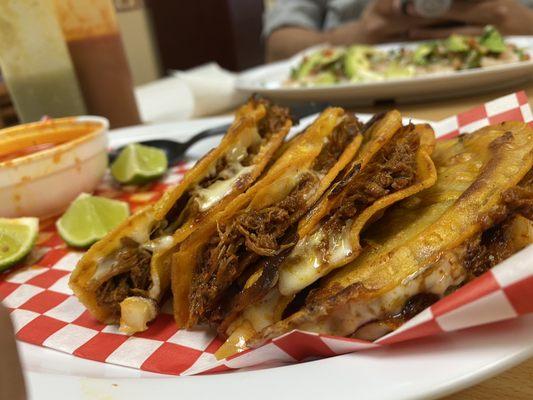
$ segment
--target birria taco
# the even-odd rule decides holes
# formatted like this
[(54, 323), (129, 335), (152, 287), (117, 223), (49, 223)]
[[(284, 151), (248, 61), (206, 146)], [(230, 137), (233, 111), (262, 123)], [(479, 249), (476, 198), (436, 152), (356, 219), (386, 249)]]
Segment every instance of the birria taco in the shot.
[(525, 123), (507, 122), (484, 128), (472, 134), (438, 142), (432, 157), (439, 176), (435, 185), (391, 207), (380, 220), (379, 224), (372, 225), (363, 235), (363, 250), (360, 256), (346, 266), (327, 276), (307, 296), (302, 306), (283, 316), (283, 320), (268, 326), (248, 341), (250, 347), (295, 329), (365, 339), (375, 339), (393, 330), (426, 307), (478, 276), (522, 248), (533, 242), (533, 130)]
[[(311, 125), (286, 145), (283, 152), (262, 178), (244, 194), (238, 197), (220, 213), (190, 236), (173, 257), (172, 278), (172, 287), (174, 299), (174, 313), (178, 325), (190, 327), (202, 321), (214, 322), (225, 299), (229, 298), (263, 262), (272, 263), (273, 269), (280, 256), (294, 245), (297, 234), (295, 230), (298, 222), (337, 176), (352, 160), (363, 140), (362, 132), (366, 129), (354, 116), (339, 108), (329, 108), (324, 111)], [(399, 113), (391, 112), (375, 125), (380, 125), (382, 131), (392, 135), (402, 125)], [(376, 127), (368, 127), (366, 135), (374, 131)]]
[(360, 241), (361, 232), (379, 218), (387, 207), (433, 185), (436, 180), (436, 170), (430, 157), (435, 144), (434, 134), (429, 125), (415, 125), (409, 124), (390, 134), (379, 129), (370, 137), (342, 176), (335, 182), (311, 211), (299, 224), (297, 244), (280, 262), (274, 274), (267, 263), (250, 277), (240, 292), (228, 304), (218, 328), (221, 335), (230, 337), (216, 355), (223, 357), (240, 350), (239, 346), (262, 329), (280, 320), (283, 314), (296, 295), (333, 270), (342, 267), (357, 258), (362, 248)]
[(252, 185), (259, 177), (282, 143), (292, 125), (288, 109), (274, 105), (265, 100), (253, 98), (238, 110), (234, 121), (219, 145), (198, 162), (185, 176), (181, 183), (166, 192), (158, 202), (134, 215), (90, 248), (80, 261), (70, 277), (70, 286), (78, 298), (98, 320), (108, 324), (120, 323), (122, 331), (130, 333), (146, 329), (146, 323), (156, 316), (159, 302), (170, 284), (170, 255), (199, 225), (207, 223), (209, 219)]

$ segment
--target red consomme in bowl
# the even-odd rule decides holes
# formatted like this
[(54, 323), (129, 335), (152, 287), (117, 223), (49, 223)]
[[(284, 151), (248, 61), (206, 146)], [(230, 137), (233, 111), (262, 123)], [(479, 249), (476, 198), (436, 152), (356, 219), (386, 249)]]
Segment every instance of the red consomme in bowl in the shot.
[(108, 122), (105, 118), (85, 116), (54, 119), (22, 125), (0, 130), (0, 217), (36, 216), (41, 217), (60, 213), (80, 192), (92, 192), (105, 172), (107, 165), (107, 138)]

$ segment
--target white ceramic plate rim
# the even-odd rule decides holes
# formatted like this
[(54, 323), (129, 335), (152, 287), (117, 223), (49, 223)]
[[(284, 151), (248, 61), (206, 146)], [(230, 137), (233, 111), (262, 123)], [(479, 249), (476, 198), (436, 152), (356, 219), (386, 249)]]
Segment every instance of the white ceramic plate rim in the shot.
[[(386, 348), (362, 352), (299, 364), (259, 370), (238, 371), (226, 374), (186, 377), (170, 377), (162, 375), (142, 375), (137, 378), (91, 378), (58, 374), (27, 372), (26, 377), (32, 399), (56, 400), (58, 389), (67, 398), (106, 398), (136, 400), (151, 396), (157, 398), (168, 398), (178, 393), (186, 398), (215, 398), (223, 400), (253, 397), (258, 400), (277, 398), (295, 398), (322, 399), (327, 394), (326, 398), (349, 399), (357, 398), (386, 400), (431, 399), (450, 394), (473, 385), (515, 366), (533, 355), (533, 315), (520, 319), (489, 325), (451, 334), (409, 342)], [(58, 352), (64, 359), (73, 357)], [(32, 348), (41, 349), (27, 344), (29, 352)], [(84, 360), (88, 365), (96, 362)]]
[[(140, 399), (150, 395), (160, 398), (189, 393), (191, 398), (204, 398), (233, 399), (254, 396), (256, 400), (278, 398), (323, 398), (325, 390), (333, 398), (355, 398), (357, 393), (365, 399), (428, 399), (446, 395), (470, 386), (516, 365), (533, 355), (533, 315), (520, 319), (427, 339), (386, 348), (276, 368), (242, 371), (226, 374), (186, 377), (170, 377), (82, 359), (52, 350), (24, 343), (19, 343), (31, 398), (48, 400), (60, 397), (87, 398)], [(183, 140), (200, 130), (232, 121), (230, 116), (122, 129), (110, 132), (110, 142), (113, 147), (148, 138), (173, 138)], [(405, 375), (411, 368), (427, 375), (420, 383), (413, 384), (409, 374)], [(367, 386), (369, 377), (383, 379), (388, 385)], [(83, 377), (84, 371), (98, 371), (98, 378)], [(194, 151), (197, 157), (207, 150), (208, 143)], [(74, 373), (69, 367), (70, 361), (82, 369)], [(347, 392), (347, 379), (354, 379), (354, 386)], [(391, 386), (395, 388), (394, 393), (379, 391)], [(312, 117), (301, 120), (300, 130)], [(359, 116), (364, 120), (368, 115)]]

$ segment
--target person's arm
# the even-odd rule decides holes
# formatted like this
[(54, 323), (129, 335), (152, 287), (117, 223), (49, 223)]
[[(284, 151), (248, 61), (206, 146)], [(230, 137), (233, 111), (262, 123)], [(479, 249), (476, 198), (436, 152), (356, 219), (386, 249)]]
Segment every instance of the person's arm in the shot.
[(263, 34), (266, 38), (266, 55), (267, 61), (274, 61), (285, 58), (303, 49), (322, 42), (321, 36), (321, 28), (325, 14), (327, 5), (326, 0), (277, 0), (272, 8), (265, 12), (263, 28)]
[(0, 400), (22, 400), (26, 398), (26, 394), (25, 390), (24, 381), (15, 343), (11, 321), (6, 309), (0, 303)]
[(268, 36), (266, 45), (268, 62), (287, 58), (304, 49), (322, 43), (329, 43), (335, 45), (344, 45), (356, 43), (374, 44), (386, 41), (406, 39), (409, 28), (414, 27), (424, 27), (440, 22), (432, 19), (404, 15), (401, 11), (399, 0), (374, 0), (367, 6), (358, 20), (346, 23), (332, 30), (323, 31), (315, 27), (289, 23), (271, 30)]
[(267, 60), (269, 62), (287, 58), (304, 49), (321, 43), (342, 44), (347, 44), (354, 41), (363, 40), (364, 38), (360, 31), (361, 27), (359, 22), (351, 22), (343, 25), (335, 30), (329, 31), (322, 31), (296, 26), (289, 26), (280, 28), (274, 31), (267, 39)]
[(465, 24), (465, 26), (449, 28), (418, 28), (414, 27), (408, 32), (411, 39), (423, 39), (444, 38), (453, 33), (457, 33), (471, 35), (478, 35), (482, 33), (484, 26), (489, 25), (495, 26), (502, 34), (509, 35), (533, 35), (533, 9), (516, 0), (479, 0), (475, 1), (456, 1), (452, 3), (452, 7), (444, 17), (450, 20)]

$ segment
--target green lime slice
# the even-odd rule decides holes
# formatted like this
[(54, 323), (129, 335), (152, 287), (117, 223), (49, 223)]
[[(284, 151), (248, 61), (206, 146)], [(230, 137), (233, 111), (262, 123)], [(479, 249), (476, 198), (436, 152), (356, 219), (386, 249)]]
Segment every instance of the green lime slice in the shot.
[(119, 182), (125, 184), (140, 184), (157, 178), (161, 176), (166, 172), (168, 164), (167, 158), (165, 152), (157, 148), (136, 144), (128, 144), (121, 152), (117, 158), (113, 163), (111, 167), (112, 176)]
[(88, 247), (105, 236), (110, 231), (126, 219), (129, 215), (129, 208), (128, 204), (124, 202), (82, 193), (70, 205), (66, 212), (56, 223), (58, 231), (63, 240), (70, 246), (83, 248)]
[(37, 218), (22, 218), (14, 219), (0, 218), (0, 272), (16, 264), (29, 254), (33, 248), (38, 235), (39, 221)]

